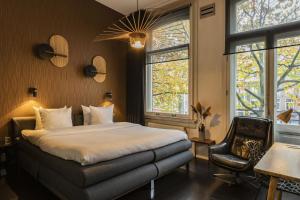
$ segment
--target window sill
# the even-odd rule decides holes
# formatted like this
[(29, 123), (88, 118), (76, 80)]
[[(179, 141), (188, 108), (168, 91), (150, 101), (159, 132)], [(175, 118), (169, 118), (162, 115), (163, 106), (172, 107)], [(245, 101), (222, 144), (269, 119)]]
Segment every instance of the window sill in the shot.
[(193, 120), (187, 117), (175, 117), (159, 116), (145, 115), (145, 119), (146, 123), (149, 122), (155, 123), (168, 125), (181, 126), (187, 128), (195, 128), (195, 124), (194, 124)]
[(291, 135), (295, 135), (300, 136), (300, 126), (294, 125), (288, 125), (276, 124), (276, 131), (280, 134)]
[(278, 131), (278, 136), (276, 140), (278, 142), (280, 142), (290, 144), (300, 145), (300, 134), (295, 133), (279, 132)]

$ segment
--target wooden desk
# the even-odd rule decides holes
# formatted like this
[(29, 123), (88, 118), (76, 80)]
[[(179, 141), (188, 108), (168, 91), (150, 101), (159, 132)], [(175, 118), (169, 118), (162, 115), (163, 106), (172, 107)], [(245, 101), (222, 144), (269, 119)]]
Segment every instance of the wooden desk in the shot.
[(197, 151), (197, 145), (200, 144), (204, 144), (208, 146), (214, 145), (216, 144), (214, 140), (206, 139), (202, 139), (195, 137), (190, 139), (194, 144), (194, 154), (196, 155), (194, 155), (196, 159)]
[[(268, 194), (267, 200), (274, 200), (276, 196), (276, 190), (279, 177), (287, 180), (296, 181), (300, 181), (300, 146), (280, 143), (275, 143), (257, 164), (254, 168), (255, 171), (262, 174), (267, 175), (271, 177), (269, 185)], [(281, 191), (279, 191), (277, 195), (277, 199), (281, 199)]]

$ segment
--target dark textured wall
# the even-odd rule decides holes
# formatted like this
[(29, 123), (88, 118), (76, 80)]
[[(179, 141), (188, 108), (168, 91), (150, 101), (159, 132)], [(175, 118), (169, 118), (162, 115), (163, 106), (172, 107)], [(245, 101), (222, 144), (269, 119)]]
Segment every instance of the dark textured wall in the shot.
[[(109, 42), (95, 43), (93, 40), (97, 34), (104, 28), (120, 17), (120, 14), (92, 0), (1, 0), (0, 5), (0, 114), (0, 136), (7, 135), (9, 128), (8, 124), (12, 117), (17, 116), (27, 116), (33, 114), (32, 105), (41, 105), (47, 107), (60, 107), (65, 105), (72, 106), (74, 114), (80, 112), (80, 105), (99, 105), (103, 100), (103, 94), (107, 91), (112, 91), (114, 102), (116, 106), (116, 120), (124, 120), (126, 115), (125, 111), (126, 79), (126, 62), (127, 44), (119, 42)], [(54, 67), (48, 60), (41, 60), (35, 57), (33, 51), (33, 46), (40, 43), (48, 42), (49, 37), (54, 34), (58, 34), (63, 36), (68, 40), (70, 57), (68, 65), (63, 68)], [(108, 76), (104, 83), (98, 83), (91, 79), (84, 77), (82, 71), (84, 66), (91, 63), (91, 58), (96, 55), (101, 55), (106, 59)], [(28, 95), (27, 92), (29, 86), (34, 86), (38, 88), (38, 98), (33, 98)]]

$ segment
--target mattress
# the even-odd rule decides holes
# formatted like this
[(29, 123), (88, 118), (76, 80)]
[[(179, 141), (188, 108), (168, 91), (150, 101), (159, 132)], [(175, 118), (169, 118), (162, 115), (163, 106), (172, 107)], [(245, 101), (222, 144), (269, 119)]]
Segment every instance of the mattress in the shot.
[[(166, 146), (149, 151), (140, 152), (107, 161), (101, 162), (91, 165), (83, 166), (76, 162), (72, 161), (65, 160), (42, 151), (39, 148), (25, 140), (21, 140), (18, 145), (20, 154), (26, 153), (31, 156), (38, 161), (42, 165), (46, 166), (62, 176), (67, 180), (71, 182), (75, 185), (79, 187), (86, 187), (111, 178), (134, 169), (153, 162), (158, 161), (171, 156), (188, 150), (191, 146), (191, 142), (186, 140), (177, 142)], [(39, 166), (35, 166), (29, 164), (28, 163), (29, 167), (35, 167), (37, 171)]]
[(152, 150), (177, 142), (184, 140), (187, 140), (187, 136), (183, 131), (152, 128), (125, 122), (101, 125), (81, 126), (50, 130), (23, 130), (22, 134), (24, 138), (39, 147), (43, 151), (66, 160), (76, 161), (82, 165), (89, 165), (104, 161), (115, 159), (128, 155), (145, 151)]

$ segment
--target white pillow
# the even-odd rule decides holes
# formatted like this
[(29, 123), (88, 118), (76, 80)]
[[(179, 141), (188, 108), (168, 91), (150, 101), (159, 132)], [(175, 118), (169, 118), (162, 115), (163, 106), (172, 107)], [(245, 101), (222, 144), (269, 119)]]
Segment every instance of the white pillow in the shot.
[(71, 108), (59, 109), (52, 110), (46, 109), (40, 109), (40, 113), (43, 126), (44, 129), (51, 129), (64, 128), (71, 127), (73, 126), (72, 119), (72, 108), (70, 107)]
[(39, 110), (43, 107), (37, 107), (33, 106), (34, 114), (35, 114), (36, 122), (35, 129), (38, 130), (42, 129), (43, 127), (40, 114)]
[[(35, 129), (38, 130), (43, 129), (43, 124), (41, 119), (40, 110), (41, 109), (42, 109), (44, 108), (40, 107), (33, 106), (34, 114), (35, 112), (36, 124)], [(65, 109), (68, 107), (64, 106), (63, 108), (53, 109), (45, 109), (46, 110), (54, 110)]]
[(92, 125), (99, 124), (108, 124), (113, 123), (113, 110), (114, 106), (112, 103), (112, 105), (105, 107), (96, 107), (90, 106), (91, 122)]
[(90, 125), (91, 123), (91, 119), (90, 108), (86, 106), (82, 105), (81, 105), (83, 113), (84, 126), (85, 125)]

